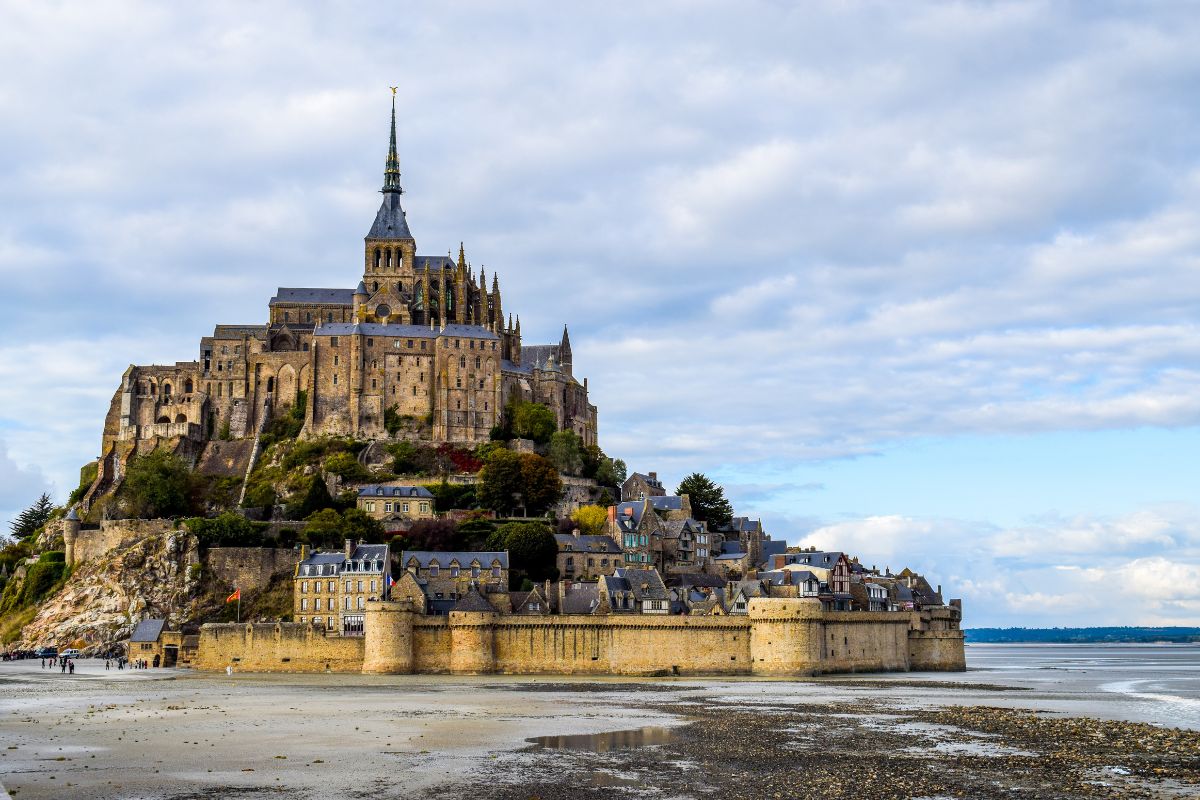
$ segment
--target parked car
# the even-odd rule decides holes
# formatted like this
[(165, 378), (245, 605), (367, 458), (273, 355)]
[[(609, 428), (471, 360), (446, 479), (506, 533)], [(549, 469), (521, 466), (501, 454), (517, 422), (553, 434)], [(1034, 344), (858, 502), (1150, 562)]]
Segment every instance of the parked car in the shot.
[(57, 648), (53, 647), (43, 647), (36, 650), (34, 653), (34, 658), (48, 658), (57, 657), (58, 653)]
[(67, 658), (74, 659), (81, 657), (81, 650), (74, 648), (70, 648), (65, 650), (60, 654), (63, 658)]

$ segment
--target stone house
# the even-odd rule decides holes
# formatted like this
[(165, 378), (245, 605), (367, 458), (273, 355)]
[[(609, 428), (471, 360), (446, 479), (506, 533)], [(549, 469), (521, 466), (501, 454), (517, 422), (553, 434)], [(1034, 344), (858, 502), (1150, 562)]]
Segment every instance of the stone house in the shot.
[(389, 545), (385, 544), (365, 544), (361, 539), (357, 544), (347, 539), (341, 552), (314, 552), (307, 556), (303, 549), (293, 578), (294, 614), (297, 621), (311, 624), (342, 635), (362, 636), (366, 600), (384, 598), (391, 574)]
[(623, 502), (643, 499), (647, 497), (665, 496), (666, 492), (655, 471), (645, 474), (633, 472), (621, 486), (621, 498)]
[(470, 588), (474, 587), (500, 610), (507, 612), (511, 609), (509, 597), (509, 556), (507, 551), (450, 552), (428, 551), (403, 551), (400, 562), (404, 570), (412, 575), (436, 608), (438, 601), (456, 601), (464, 598)]
[(668, 573), (686, 573), (702, 571), (709, 565), (711, 552), (708, 533), (704, 523), (687, 517), (666, 520), (663, 524), (662, 542), (664, 571)]
[(383, 522), (388, 529), (407, 529), (417, 520), (435, 518), (434, 498), (429, 489), (424, 486), (400, 485), (369, 485), (358, 488), (357, 507), (372, 517)]
[(821, 580), (822, 590), (820, 597), (823, 606), (831, 610), (850, 610), (852, 602), (850, 587), (851, 579), (851, 564), (845, 553), (838, 551), (818, 551), (811, 549), (798, 552), (791, 552), (774, 555), (772, 567), (776, 570), (809, 570)]
[(609, 508), (607, 532), (609, 537), (620, 544), (623, 554), (624, 565), (629, 567), (662, 569), (663, 565), (663, 546), (662, 537), (664, 530), (663, 522), (654, 511), (649, 500), (644, 498), (640, 500), (624, 502)]
[(762, 598), (769, 597), (769, 591), (762, 581), (755, 579), (732, 580), (728, 585), (725, 594), (727, 612), (732, 615), (744, 615), (748, 614), (749, 601), (755, 598)]
[(757, 579), (766, 582), (770, 597), (797, 598), (819, 598), (822, 593), (822, 578), (812, 570), (806, 569), (782, 569), (757, 573)]
[(612, 575), (619, 567), (623, 566), (622, 550), (609, 535), (582, 535), (577, 527), (569, 534), (554, 534), (558, 550), (556, 564), (560, 579), (579, 580), (593, 580), (602, 575)]
[(665, 615), (670, 613), (670, 595), (658, 571), (652, 568), (644, 569), (621, 568), (614, 575), (601, 577), (597, 583), (601, 604), (607, 607), (610, 613), (633, 613)]

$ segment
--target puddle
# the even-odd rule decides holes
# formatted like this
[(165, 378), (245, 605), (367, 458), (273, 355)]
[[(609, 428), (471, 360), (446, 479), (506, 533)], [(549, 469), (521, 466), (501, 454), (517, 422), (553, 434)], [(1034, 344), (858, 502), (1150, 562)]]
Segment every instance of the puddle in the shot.
[(678, 729), (656, 726), (647, 726), (642, 728), (591, 734), (580, 734), (534, 737), (525, 740), (539, 747), (550, 749), (584, 750), (594, 752), (604, 752), (665, 744), (676, 739)]

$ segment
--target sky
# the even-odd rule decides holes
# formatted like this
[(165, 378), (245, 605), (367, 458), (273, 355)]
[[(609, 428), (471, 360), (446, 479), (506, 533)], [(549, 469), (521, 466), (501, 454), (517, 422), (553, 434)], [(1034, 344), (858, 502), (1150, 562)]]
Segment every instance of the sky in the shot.
[(520, 312), (525, 343), (554, 341), (569, 322), (576, 375), (588, 377), (604, 450), (640, 472), (656, 470), (670, 487), (695, 470), (723, 484), (738, 513), (760, 518), (774, 539), (855, 553), (866, 564), (917, 569), (964, 603), (967, 627), (1200, 623), (1200, 103), (1200, 17), (1189, 3), (872, 2), (448, 3), (438, 4), (0, 2), (0, 519), (9, 519), (44, 490), (63, 501), (98, 450), (104, 413), (126, 365), (193, 360), (214, 323), (263, 323), (276, 286), (354, 286), (361, 274), (362, 240), (379, 206), (391, 85), (396, 86), (404, 206), (420, 252), (438, 255), (463, 243), (473, 266), (499, 272), (506, 309)]

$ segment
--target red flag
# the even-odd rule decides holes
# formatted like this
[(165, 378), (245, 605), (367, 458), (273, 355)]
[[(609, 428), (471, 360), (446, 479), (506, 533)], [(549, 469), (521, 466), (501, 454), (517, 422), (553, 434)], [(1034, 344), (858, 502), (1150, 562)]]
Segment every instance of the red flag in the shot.
[(227, 598), (226, 603), (234, 602), (240, 600), (240, 588), (238, 588)]

